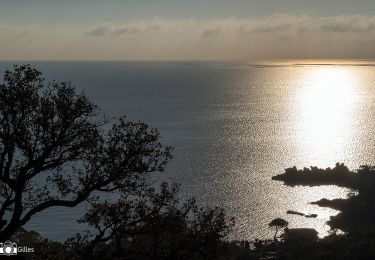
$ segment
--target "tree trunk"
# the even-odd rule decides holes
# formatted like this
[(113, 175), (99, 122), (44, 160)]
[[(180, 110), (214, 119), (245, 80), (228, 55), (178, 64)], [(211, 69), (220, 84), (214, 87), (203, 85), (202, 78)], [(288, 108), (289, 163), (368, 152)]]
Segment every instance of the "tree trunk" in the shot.
[(274, 236), (274, 241), (278, 240), (277, 239), (278, 227), (276, 227), (276, 230)]

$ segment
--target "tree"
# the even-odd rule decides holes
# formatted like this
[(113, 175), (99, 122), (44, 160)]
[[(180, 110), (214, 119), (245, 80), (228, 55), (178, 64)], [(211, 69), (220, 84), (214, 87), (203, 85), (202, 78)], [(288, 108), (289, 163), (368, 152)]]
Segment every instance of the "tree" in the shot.
[(222, 249), (224, 244), (223, 240), (231, 230), (234, 224), (234, 219), (227, 217), (222, 209), (199, 207), (193, 198), (181, 204), (178, 197), (179, 185), (162, 183), (158, 192), (153, 188), (149, 189), (145, 195), (134, 200), (123, 196), (115, 202), (105, 201), (98, 203), (93, 203), (92, 207), (80, 221), (88, 224), (97, 232), (93, 234), (87, 233), (84, 237), (80, 234), (69, 240), (69, 246), (79, 258), (96, 259), (109, 259), (115, 256), (125, 256), (137, 259), (216, 259)]
[(70, 83), (58, 83), (54, 81), (46, 84), (40, 72), (29, 65), (15, 66), (13, 71), (5, 71), (4, 81), (0, 89), (0, 241), (5, 241), (37, 213), (56, 206), (73, 207), (84, 201), (94, 201), (98, 198), (92, 194), (96, 192), (120, 192), (128, 196), (140, 196), (146, 192), (149, 185), (149, 175), (153, 172), (162, 172), (171, 157), (170, 148), (160, 145), (158, 131), (141, 122), (128, 122), (124, 116), (107, 131), (103, 131), (106, 120), (101, 120), (97, 107), (82, 93), (78, 93)]
[(273, 219), (269, 224), (269, 227), (272, 228), (274, 227), (275, 229), (274, 240), (277, 240), (277, 234), (279, 230), (279, 229), (284, 228), (286, 228), (288, 226), (288, 222), (285, 220), (281, 218), (277, 218)]

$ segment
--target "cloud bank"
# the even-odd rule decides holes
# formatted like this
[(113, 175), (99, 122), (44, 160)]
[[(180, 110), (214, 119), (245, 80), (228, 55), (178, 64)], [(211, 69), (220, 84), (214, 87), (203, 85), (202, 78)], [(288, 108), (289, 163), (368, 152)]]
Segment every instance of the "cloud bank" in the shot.
[(109, 23), (98, 25), (86, 32), (89, 35), (98, 35), (103, 36), (132, 34), (135, 33), (145, 33), (158, 31), (162, 32), (171, 31), (178, 31), (187, 33), (197, 31), (204, 37), (216, 36), (221, 33), (236, 33), (240, 35), (247, 34), (284, 32), (303, 33), (313, 32), (334, 33), (346, 33), (350, 32), (357, 33), (367, 33), (375, 31), (375, 16), (333, 16), (325, 17), (299, 16), (283, 14), (275, 14), (265, 17), (246, 19), (237, 19), (233, 18), (220, 20), (206, 21), (199, 21), (194, 19), (180, 20), (171, 20), (160, 18), (156, 18), (146, 21), (127, 23)]
[(244, 19), (232, 18), (211, 20), (185, 19), (175, 20), (157, 17), (152, 19), (126, 22), (111, 22), (94, 25), (90, 28), (86, 26), (69, 27), (62, 25), (58, 27), (16, 26), (6, 23), (0, 23), (0, 39), (2, 43), (0, 50), (0, 59), (42, 59), (85, 60), (153, 60), (196, 59), (200, 60), (221, 59), (240, 60), (310, 58), (340, 58), (375, 59), (375, 16), (354, 15), (350, 16), (346, 15), (319, 17), (307, 15), (276, 14), (268, 16)]

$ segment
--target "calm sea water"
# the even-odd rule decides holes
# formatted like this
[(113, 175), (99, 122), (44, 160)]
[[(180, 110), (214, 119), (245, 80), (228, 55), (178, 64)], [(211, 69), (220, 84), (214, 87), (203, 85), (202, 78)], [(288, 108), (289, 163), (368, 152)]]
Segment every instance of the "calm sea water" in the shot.
[[(268, 229), (268, 222), (278, 216), (287, 219), (292, 227), (312, 227), (318, 230), (323, 237), (330, 228), (324, 224), (331, 215), (338, 214), (335, 210), (320, 208), (308, 203), (325, 197), (330, 199), (346, 196), (347, 190), (333, 186), (290, 188), (271, 180), (272, 176), (283, 172), (284, 168), (293, 166), (302, 167), (312, 165), (322, 167), (332, 166), (337, 162), (343, 162), (353, 169), (363, 164), (375, 164), (375, 63), (371, 61), (349, 61), (339, 63), (319, 64), (300, 61), (252, 65), (244, 63), (204, 62), (37, 62), (31, 63), (43, 72), (46, 78), (72, 82), (78, 89), (83, 90), (110, 116), (116, 117), (125, 114), (132, 120), (142, 120), (159, 129), (164, 143), (174, 147), (174, 158), (161, 178), (182, 183), (182, 198), (195, 196), (200, 204), (224, 207), (230, 215), (236, 216), (237, 224), (231, 238), (235, 239), (270, 238), (273, 232)], [(58, 208), (51, 209), (34, 217), (27, 227), (34, 230), (51, 239), (62, 241), (76, 232), (86, 230), (85, 226), (77, 224), (75, 220), (82, 216), (86, 205), (74, 209)], [(287, 210), (319, 214), (315, 220), (286, 214)], [(12, 62), (0, 62), (0, 73), (11, 66)]]

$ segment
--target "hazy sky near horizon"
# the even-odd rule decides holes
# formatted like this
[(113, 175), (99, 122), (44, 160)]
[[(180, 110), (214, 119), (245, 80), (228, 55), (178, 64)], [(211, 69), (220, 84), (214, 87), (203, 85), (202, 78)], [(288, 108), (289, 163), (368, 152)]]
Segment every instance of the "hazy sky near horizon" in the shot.
[(326, 59), (341, 58), (375, 59), (375, 0), (230, 0), (121, 0), (66, 0), (62, 1), (52, 0), (0, 0), (0, 60), (146, 60), (227, 59), (234, 60), (322, 58)]

